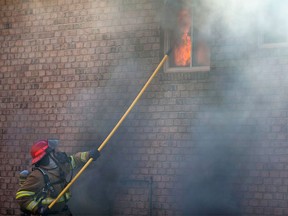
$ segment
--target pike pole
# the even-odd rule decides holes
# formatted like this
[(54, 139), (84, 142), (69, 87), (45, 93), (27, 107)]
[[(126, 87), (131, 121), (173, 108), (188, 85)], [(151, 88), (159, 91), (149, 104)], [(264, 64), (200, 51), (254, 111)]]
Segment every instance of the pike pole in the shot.
[[(167, 59), (170, 54), (172, 50), (171, 47), (166, 53), (163, 58), (146, 83), (142, 88), (132, 103), (124, 114), (112, 130), (106, 138), (99, 147), (98, 149), (99, 153), (104, 147), (119, 127), (124, 120), (135, 105), (143, 94), (153, 79), (159, 71)], [(67, 185), (62, 191), (56, 198), (48, 207), (48, 209), (51, 209), (55, 204), (66, 192), (78, 178), (83, 172), (90, 164), (93, 160), (93, 158), (90, 158), (86, 163), (80, 170)]]

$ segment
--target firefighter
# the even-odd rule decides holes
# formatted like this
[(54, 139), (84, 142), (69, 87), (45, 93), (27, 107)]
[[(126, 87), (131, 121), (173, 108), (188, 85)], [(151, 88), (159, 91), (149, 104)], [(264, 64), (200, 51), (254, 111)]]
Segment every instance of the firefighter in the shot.
[(100, 156), (100, 152), (97, 150), (93, 150), (85, 152), (79, 152), (73, 155), (69, 156), (64, 152), (58, 151), (56, 147), (51, 144), (49, 146), (49, 140), (40, 140), (33, 144), (30, 151), (32, 158), (32, 166), (33, 164), (32, 172), (27, 177), (25, 181), (21, 183), (20, 187), (16, 194), (16, 199), (20, 206), (20, 208), (24, 215), (72, 215), (66, 203), (71, 197), (69, 190), (61, 197), (51, 209), (48, 208), (49, 204), (55, 199), (70, 181), (71, 181), (74, 169), (84, 164), (91, 158), (95, 161)]

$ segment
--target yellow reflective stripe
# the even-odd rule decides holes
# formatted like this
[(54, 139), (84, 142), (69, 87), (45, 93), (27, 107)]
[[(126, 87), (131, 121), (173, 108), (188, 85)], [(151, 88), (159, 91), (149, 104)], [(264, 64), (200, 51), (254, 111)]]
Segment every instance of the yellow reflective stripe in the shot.
[[(54, 201), (54, 198), (48, 197), (49, 198), (45, 198), (44, 201), (43, 199), (41, 203), (44, 205), (48, 205)], [(65, 201), (64, 197), (61, 197), (57, 202), (57, 203), (64, 202)]]
[(82, 152), (80, 156), (82, 162), (86, 162), (88, 160), (88, 156), (89, 152)]
[(27, 210), (31, 211), (38, 205), (39, 201), (38, 202), (34, 201), (31, 201), (26, 208)]
[[(56, 203), (65, 202), (65, 198), (63, 197), (65, 196), (67, 201), (68, 200), (72, 197), (71, 196), (70, 193), (65, 193), (64, 196), (63, 196), (62, 195)], [(41, 203), (44, 205), (48, 205), (54, 201), (54, 198), (48, 197), (44, 199), (43, 199)]]
[(73, 156), (70, 156), (71, 160), (71, 163), (73, 170), (76, 166), (75, 160)]
[(20, 191), (16, 193), (16, 199), (18, 199), (22, 197), (29, 196), (33, 196), (36, 194), (34, 192), (28, 191)]

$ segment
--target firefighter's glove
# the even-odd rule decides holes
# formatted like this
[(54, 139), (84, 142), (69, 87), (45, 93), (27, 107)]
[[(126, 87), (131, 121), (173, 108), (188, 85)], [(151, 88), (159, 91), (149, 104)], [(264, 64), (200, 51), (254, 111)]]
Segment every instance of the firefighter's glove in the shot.
[(100, 152), (96, 149), (92, 149), (94, 150), (90, 150), (89, 153), (89, 157), (94, 159), (92, 160), (94, 161), (100, 156)]
[(40, 206), (37, 211), (37, 215), (38, 214), (42, 216), (44, 216), (48, 215), (48, 210), (50, 210), (46, 207)]

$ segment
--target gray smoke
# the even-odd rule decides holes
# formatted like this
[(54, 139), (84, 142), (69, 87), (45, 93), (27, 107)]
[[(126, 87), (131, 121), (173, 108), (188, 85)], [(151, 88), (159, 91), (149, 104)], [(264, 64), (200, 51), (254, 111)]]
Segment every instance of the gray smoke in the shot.
[[(212, 51), (211, 69), (202, 80), (196, 81), (204, 87), (195, 90), (200, 94), (193, 98), (181, 98), (184, 104), (193, 104), (195, 100), (201, 102), (195, 119), (191, 120), (189, 127), (189, 144), (184, 147), (182, 151), (184, 163), (179, 173), (177, 187), (180, 191), (173, 191), (178, 208), (187, 215), (236, 215), (241, 214), (242, 195), (240, 189), (245, 179), (247, 168), (252, 163), (251, 152), (257, 152), (267, 130), (267, 122), (263, 122), (262, 117), (273, 107), (285, 108), (287, 76), (282, 74), (282, 69), (274, 66), (270, 59), (269, 50), (259, 50), (257, 33), (267, 29), (271, 26), (263, 17), (270, 1), (238, 1), (234, 0), (212, 1), (206, 1), (187, 1), (184, 7), (195, 6), (202, 19), (203, 28), (212, 30), (210, 35)], [(111, 59), (120, 55), (125, 56), (115, 63), (111, 60), (104, 61), (106, 65), (100, 68), (97, 86), (84, 89), (76, 94), (76, 99), (88, 98), (91, 104), (84, 106), (82, 111), (84, 116), (88, 116), (89, 120), (79, 135), (79, 141), (83, 140), (87, 141), (87, 148), (97, 147), (109, 133), (126, 110), (154, 68), (151, 66), (160, 59), (156, 53), (153, 60), (148, 59), (141, 43), (141, 34), (146, 34), (140, 25), (137, 30), (127, 33), (118, 32), (101, 34), (102, 39), (111, 43)], [(102, 156), (79, 180), (73, 190), (74, 195), (71, 204), (74, 214), (97, 215), (113, 214), (113, 203), (124, 169), (126, 174), (132, 169), (138, 166), (137, 161), (127, 168), (122, 154), (116, 150), (127, 144), (123, 142), (132, 141), (125, 137), (127, 133), (126, 127), (131, 119), (138, 115), (139, 109), (136, 107), (106, 147)], [(181, 7), (179, 1), (167, 1), (161, 15), (161, 27), (165, 30), (174, 30), (176, 25), (174, 18)], [(172, 84), (182, 89), (193, 84), (186, 80), (182, 83), (173, 79), (161, 84), (162, 89), (160, 94), (165, 94), (166, 85)], [(115, 44), (112, 38), (125, 38), (125, 44), (119, 45)], [(106, 54), (107, 50), (97, 49), (98, 54)], [(132, 137), (140, 147), (137, 134)], [(259, 15), (260, 19), (254, 19), (255, 14)], [(87, 72), (93, 74), (98, 72), (92, 70)], [(177, 93), (177, 87), (171, 91)], [(145, 103), (152, 104), (149, 99)], [(201, 13), (202, 9), (208, 13)], [(71, 112), (75, 111), (71, 105)], [(113, 32), (113, 27), (108, 28)], [(127, 47), (133, 50), (131, 53)], [(179, 141), (178, 145), (184, 144)]]
[[(211, 70), (207, 76), (207, 80), (197, 81), (204, 86), (201, 90), (202, 97), (188, 99), (183, 104), (192, 104), (196, 99), (202, 101), (195, 123), (191, 122), (190, 146), (183, 148), (183, 159), (185, 163), (177, 184), (183, 190), (175, 192), (175, 201), (180, 209), (187, 215), (241, 215), (243, 208), (243, 190), (249, 170), (255, 166), (253, 156), (261, 154), (263, 144), (266, 140), (271, 125), (265, 119), (270, 110), (287, 108), (287, 95), (283, 92), (287, 91), (287, 73), (283, 72), (284, 67), (277, 66), (277, 62), (270, 56), (277, 56), (286, 55), (284, 49), (271, 50), (263, 48), (261, 34), (269, 31), (269, 38), (277, 38), (280, 30), (274, 28), (275, 24), (283, 23), (283, 28), (287, 30), (287, 23), (286, 13), (288, 5), (285, 1), (241, 1), (234, 0), (212, 1), (171, 1), (167, 0), (162, 15), (162, 26), (164, 30), (173, 30), (175, 26), (175, 17), (179, 8), (193, 6), (197, 10), (202, 11), (202, 20), (204, 28), (207, 26), (212, 29), (210, 37), (212, 51), (211, 58)], [(282, 125), (283, 128), (278, 130), (286, 130), (288, 126)], [(272, 12), (276, 17), (267, 17)], [(275, 20), (279, 23), (274, 23), (270, 20)]]
[[(151, 56), (152, 52), (144, 51), (144, 44), (146, 42), (141, 40), (141, 36), (146, 34), (145, 25), (139, 25), (129, 32), (120, 30), (115, 26), (108, 26), (105, 33), (99, 35), (107, 45), (103, 51), (99, 50), (100, 54), (106, 55), (105, 65), (97, 71), (87, 71), (91, 74), (98, 74), (98, 83), (95, 87), (85, 88), (75, 95), (76, 99), (81, 100), (85, 97), (89, 103), (82, 107), (83, 116), (89, 119), (79, 135), (79, 140), (85, 141), (88, 148), (98, 148), (120, 119), (145, 83), (152, 72), (154, 62), (158, 61), (159, 56), (155, 52), (155, 56)], [(75, 215), (112, 215), (114, 202), (116, 196), (120, 186), (119, 183), (125, 174), (123, 170), (128, 173), (126, 164), (123, 164), (124, 159), (122, 153), (119, 149), (128, 144), (125, 139), (127, 123), (129, 126), (129, 120), (139, 112), (137, 105), (131, 112), (104, 148), (101, 156), (97, 162), (89, 167), (73, 188), (73, 198), (69, 205)], [(120, 4), (116, 11), (119, 20), (126, 21), (130, 23), (134, 21), (133, 18), (125, 16), (125, 10), (134, 10), (133, 5), (127, 4)], [(137, 23), (143, 21), (142, 18), (137, 16)], [(155, 36), (160, 34), (155, 30)], [(137, 163), (133, 163), (133, 167), (137, 166)], [(119, 44), (119, 38), (121, 38), (121, 43)], [(71, 108), (72, 113), (74, 108)]]

